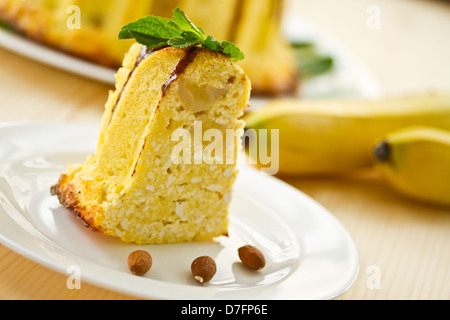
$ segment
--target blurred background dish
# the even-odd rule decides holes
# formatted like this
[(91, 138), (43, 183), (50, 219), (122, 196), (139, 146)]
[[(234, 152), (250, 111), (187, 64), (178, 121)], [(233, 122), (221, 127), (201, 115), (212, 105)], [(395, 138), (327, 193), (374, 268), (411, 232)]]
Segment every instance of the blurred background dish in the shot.
[(296, 92), (300, 80), (295, 53), (282, 35), (281, 29), (285, 0), (225, 0), (219, 1), (197, 0), (135, 0), (131, 1), (117, 0), (67, 0), (63, 1), (45, 0), (0, 0), (0, 18), (7, 27), (37, 42), (97, 64), (115, 69), (120, 66), (124, 56), (132, 42), (118, 40), (118, 35), (122, 26), (148, 15), (153, 15), (171, 18), (173, 10), (178, 7), (185, 11), (195, 24), (202, 26), (206, 33), (213, 35), (217, 40), (235, 42), (246, 54), (248, 58), (240, 64), (253, 80), (253, 92), (271, 96)]
[[(91, 6), (92, 1), (50, 1), (0, 0), (0, 19), (4, 20), (3, 27), (0, 31), (0, 46), (32, 59), (79, 75), (109, 84), (115, 84), (115, 74), (131, 42), (116, 39), (122, 25), (150, 13), (170, 17), (172, 8), (180, 6), (186, 9), (191, 19), (219, 39), (234, 41), (246, 54), (246, 60), (239, 62), (252, 80), (253, 98), (252, 106), (256, 107), (265, 102), (267, 98), (283, 95), (294, 95), (306, 98), (331, 97), (377, 97), (382, 94), (375, 79), (363, 63), (349, 50), (328, 34), (301, 19), (298, 10), (285, 9), (285, 0), (257, 1), (239, 1), (233, 0), (221, 1), (220, 5), (204, 0), (165, 1), (159, 0), (139, 0), (136, 8), (135, 2), (103, 0), (101, 5)], [(70, 29), (67, 25), (67, 8), (71, 5), (79, 6), (81, 12), (80, 29)]]

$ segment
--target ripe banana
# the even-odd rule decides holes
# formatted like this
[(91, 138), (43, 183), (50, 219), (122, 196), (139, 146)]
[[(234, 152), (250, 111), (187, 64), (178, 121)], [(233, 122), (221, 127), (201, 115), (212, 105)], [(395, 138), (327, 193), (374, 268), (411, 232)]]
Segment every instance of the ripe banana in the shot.
[(263, 107), (250, 112), (246, 116), (247, 129), (253, 129), (257, 132), (261, 129), (279, 129), (279, 175), (302, 175), (340, 173), (359, 168), (371, 166), (371, 149), (375, 140), (390, 132), (409, 126), (421, 125), (435, 127), (450, 130), (450, 94), (428, 94), (426, 95), (398, 97), (376, 100), (303, 100), (291, 98), (282, 98), (273, 100)]
[(375, 145), (373, 155), (375, 167), (381, 176), (400, 192), (408, 196), (428, 202), (433, 203), (450, 206), (450, 131), (446, 131), (438, 129), (422, 127), (414, 127), (401, 130), (388, 135), (381, 140)]

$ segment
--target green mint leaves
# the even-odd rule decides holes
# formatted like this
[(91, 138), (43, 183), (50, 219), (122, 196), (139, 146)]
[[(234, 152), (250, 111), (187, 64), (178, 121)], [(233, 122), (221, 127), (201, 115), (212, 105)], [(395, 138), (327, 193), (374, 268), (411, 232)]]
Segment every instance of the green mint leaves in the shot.
[(222, 53), (228, 56), (234, 61), (238, 61), (244, 59), (244, 54), (237, 46), (232, 43), (225, 41), (216, 41), (213, 37), (206, 34), (203, 29), (193, 24), (181, 9), (178, 8), (173, 11), (173, 20), (165, 18), (152, 16), (148, 16), (137, 21), (129, 24), (123, 27), (119, 34), (119, 39), (133, 39), (150, 49), (165, 46), (171, 46), (182, 49), (192, 46), (200, 45), (204, 48)]
[(332, 57), (327, 55), (323, 55), (319, 53), (316, 47), (313, 43), (295, 42), (291, 44), (297, 56), (299, 64), (299, 69), (302, 75), (306, 78), (313, 78), (325, 74), (329, 72), (333, 69), (335, 62)]

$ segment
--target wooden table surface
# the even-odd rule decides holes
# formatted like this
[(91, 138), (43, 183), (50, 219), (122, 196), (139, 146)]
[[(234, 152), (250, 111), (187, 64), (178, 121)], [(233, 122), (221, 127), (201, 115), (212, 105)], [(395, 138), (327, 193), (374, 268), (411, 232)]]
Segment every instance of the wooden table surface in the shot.
[[(318, 201), (338, 218), (351, 234), (359, 250), (361, 262), (360, 272), (354, 284), (340, 299), (450, 299), (450, 210), (430, 207), (403, 198), (393, 192), (370, 171), (356, 176), (341, 178), (285, 178), (284, 180)], [(448, 36), (450, 29), (450, 3), (443, 1), (395, 0), (341, 0), (337, 1), (325, 0), (308, 1), (304, 0), (294, 0), (306, 19), (328, 32), (354, 51), (367, 65), (378, 79), (385, 93), (393, 94), (432, 89), (450, 89), (450, 42)], [(99, 125), (108, 92), (111, 87), (42, 65), (0, 48), (0, 122), (34, 120), (71, 121)], [(126, 295), (83, 283), (81, 290), (69, 290), (66, 285), (67, 275), (56, 273), (0, 245), (0, 299), (135, 299)], [(367, 28), (366, 23), (368, 17), (367, 8), (371, 5), (378, 5), (381, 15), (381, 29), (373, 30)]]

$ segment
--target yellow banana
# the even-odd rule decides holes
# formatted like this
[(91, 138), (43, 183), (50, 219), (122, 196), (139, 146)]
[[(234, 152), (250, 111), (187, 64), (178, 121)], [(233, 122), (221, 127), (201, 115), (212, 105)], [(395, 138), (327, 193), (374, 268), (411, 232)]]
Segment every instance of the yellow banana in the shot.
[(425, 201), (443, 205), (450, 206), (450, 131), (446, 131), (434, 128), (418, 127), (414, 127), (401, 130), (388, 135), (375, 145), (373, 154), (375, 167), (381, 176), (400, 192), (408, 196)]
[(450, 130), (450, 94), (429, 94), (427, 95), (399, 97), (375, 100), (305, 100), (286, 98), (272, 100), (264, 107), (251, 112), (246, 116), (247, 128), (259, 132), (259, 129), (279, 129), (279, 175), (303, 175), (333, 173), (340, 173), (371, 165), (371, 148), (375, 140), (388, 133), (405, 127), (419, 125), (435, 127)]

